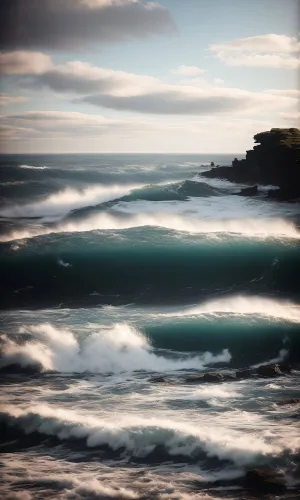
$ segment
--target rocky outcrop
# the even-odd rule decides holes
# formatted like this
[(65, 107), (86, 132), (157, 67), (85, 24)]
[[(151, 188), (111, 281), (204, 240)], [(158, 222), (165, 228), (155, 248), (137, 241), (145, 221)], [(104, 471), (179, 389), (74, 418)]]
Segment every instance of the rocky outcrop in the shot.
[(256, 371), (259, 376), (268, 378), (273, 377), (277, 377), (283, 375), (282, 370), (281, 372), (280, 365), (278, 364), (270, 364), (268, 365), (262, 365), (258, 367)]
[(149, 379), (150, 384), (151, 383), (160, 384), (172, 384), (172, 381), (169, 379), (165, 377), (161, 376), (154, 376)]
[(285, 406), (292, 405), (300, 404), (300, 398), (290, 398), (292, 399), (288, 399), (283, 401), (278, 402), (277, 405), (281, 406)]
[(292, 368), (291, 364), (286, 361), (282, 361), (284, 362), (278, 363), (278, 364), (280, 368), (280, 370), (284, 373), (291, 373), (292, 369)]
[(185, 382), (188, 383), (216, 383), (221, 382), (227, 379), (222, 373), (214, 372), (206, 372), (208, 373), (197, 374), (193, 374), (189, 375), (185, 378)]
[(258, 194), (258, 187), (259, 186), (255, 185), (248, 188), (245, 188), (241, 189), (239, 193), (235, 193), (236, 195), (241, 196), (254, 196)]
[(218, 178), (238, 183), (270, 185), (279, 186), (279, 189), (273, 189), (268, 192), (269, 197), (282, 200), (296, 201), (300, 199), (300, 130), (296, 128), (283, 129), (281, 128), (274, 128), (269, 131), (259, 133), (254, 136), (255, 145), (252, 150), (248, 150), (245, 159), (239, 160), (235, 158), (232, 163), (232, 166), (220, 167), (215, 167), (208, 171), (201, 174), (203, 177), (212, 178)]
[(277, 494), (281, 493), (286, 490), (286, 487), (283, 478), (278, 476), (275, 470), (263, 468), (256, 468), (248, 471), (245, 478), (244, 483), (244, 487), (250, 491), (254, 493), (270, 494), (272, 493)]
[(236, 373), (236, 378), (237, 380), (241, 380), (245, 379), (250, 378), (253, 376), (253, 370), (250, 368), (246, 368), (244, 369), (238, 370)]

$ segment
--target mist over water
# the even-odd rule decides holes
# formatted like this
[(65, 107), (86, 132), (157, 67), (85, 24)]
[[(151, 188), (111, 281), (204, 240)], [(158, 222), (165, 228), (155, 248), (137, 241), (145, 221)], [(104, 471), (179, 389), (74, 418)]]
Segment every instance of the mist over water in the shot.
[[(191, 500), (230, 498), (251, 500), (243, 482), (248, 469), (264, 466), (281, 473), (289, 488), (281, 498), (297, 496), (300, 441), (298, 423), (299, 406), (278, 406), (283, 400), (299, 397), (300, 321), (300, 206), (267, 200), (265, 187), (260, 187), (257, 197), (234, 196), (242, 186), (198, 176), (213, 161), (229, 165), (233, 157), (166, 155), (48, 155), (1, 157), (0, 247), (2, 267), (0, 288), (1, 296), (0, 374), (2, 383), (0, 420), (4, 430), (2, 489), (5, 495), (16, 492), (14, 499), (56, 498), (62, 500), (112, 499)], [(278, 377), (259, 377), (259, 369), (278, 362), (293, 369)], [(200, 381), (199, 376), (218, 373), (212, 381)]]

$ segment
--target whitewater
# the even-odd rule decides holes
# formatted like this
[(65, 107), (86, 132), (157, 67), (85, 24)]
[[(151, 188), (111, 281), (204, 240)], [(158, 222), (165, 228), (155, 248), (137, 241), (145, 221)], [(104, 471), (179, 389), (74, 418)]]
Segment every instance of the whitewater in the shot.
[[(0, 353), (2, 450), (0, 488), (2, 496), (11, 500), (57, 499), (62, 500), (187, 500), (254, 499), (256, 493), (246, 488), (245, 477), (253, 468), (266, 467), (284, 486), (280, 493), (270, 498), (297, 499), (300, 492), (299, 468), (300, 294), (300, 205), (268, 200), (266, 186), (259, 186), (256, 197), (235, 196), (243, 186), (201, 176), (212, 161), (225, 166), (233, 160), (227, 155), (106, 155), (4, 155), (0, 157), (1, 189), (0, 207), (1, 297)], [(276, 372), (266, 372), (271, 365), (278, 367)]]

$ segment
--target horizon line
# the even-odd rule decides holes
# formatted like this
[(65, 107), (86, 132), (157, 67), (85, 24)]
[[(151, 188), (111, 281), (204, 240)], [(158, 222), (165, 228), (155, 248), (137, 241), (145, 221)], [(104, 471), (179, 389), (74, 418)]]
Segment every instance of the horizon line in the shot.
[(0, 155), (16, 155), (14, 156), (21, 155), (43, 155), (41, 154), (50, 155), (65, 155), (69, 154), (78, 155), (84, 154), (89, 155), (105, 154), (109, 155), (113, 154), (118, 155), (134, 154), (135, 155), (147, 155), (152, 154), (167, 155), (171, 154), (176, 155), (207, 155), (205, 156), (212, 155), (237, 155), (246, 154), (246, 152), (235, 152), (227, 153), (223, 152), (219, 153), (188, 152), (154, 152), (156, 151), (148, 152), (133, 152), (135, 151), (130, 152), (126, 151), (127, 152), (104, 152), (98, 151), (100, 152), (28, 152), (8, 153), (0, 152)]

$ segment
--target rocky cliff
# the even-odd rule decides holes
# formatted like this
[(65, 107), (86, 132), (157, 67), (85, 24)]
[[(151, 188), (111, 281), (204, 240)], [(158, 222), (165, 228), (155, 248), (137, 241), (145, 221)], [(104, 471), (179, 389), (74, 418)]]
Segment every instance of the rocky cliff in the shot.
[(252, 150), (247, 151), (245, 159), (241, 160), (233, 159), (232, 166), (224, 167), (216, 167), (200, 175), (210, 178), (219, 178), (228, 180), (232, 182), (258, 184), (266, 185), (271, 184), (279, 187), (279, 189), (269, 191), (269, 196), (281, 199), (300, 199), (300, 130), (296, 128), (283, 129), (281, 128), (274, 128), (269, 131), (259, 133), (254, 136), (255, 145)]

